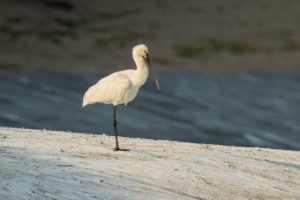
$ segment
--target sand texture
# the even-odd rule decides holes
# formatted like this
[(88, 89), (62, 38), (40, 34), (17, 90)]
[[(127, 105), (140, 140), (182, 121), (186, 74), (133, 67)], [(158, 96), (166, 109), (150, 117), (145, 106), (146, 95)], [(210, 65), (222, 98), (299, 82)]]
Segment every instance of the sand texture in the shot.
[(248, 148), (189, 143), (120, 137), (121, 147), (130, 149), (130, 151), (115, 152), (111, 150), (114, 140), (112, 136), (41, 130), (6, 128), (2, 127), (0, 131), (0, 199), (86, 199), (300, 199), (300, 154), (296, 151), (290, 151), (255, 148)]

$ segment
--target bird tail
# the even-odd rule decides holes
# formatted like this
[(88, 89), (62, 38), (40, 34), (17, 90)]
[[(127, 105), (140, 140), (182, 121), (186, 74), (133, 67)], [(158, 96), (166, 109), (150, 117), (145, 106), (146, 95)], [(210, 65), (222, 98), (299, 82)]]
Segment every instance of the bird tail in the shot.
[(88, 97), (89, 88), (85, 93), (83, 97), (82, 104), (82, 108), (89, 104)]
[(84, 102), (82, 104), (82, 108), (86, 106), (88, 103)]
[(96, 88), (94, 85), (89, 88), (88, 89), (85, 93), (83, 97), (82, 107), (85, 107), (86, 105), (95, 103), (94, 98), (95, 95), (94, 95), (96, 92)]
[(87, 96), (87, 92), (86, 94), (85, 92), (82, 103), (82, 108), (89, 104)]

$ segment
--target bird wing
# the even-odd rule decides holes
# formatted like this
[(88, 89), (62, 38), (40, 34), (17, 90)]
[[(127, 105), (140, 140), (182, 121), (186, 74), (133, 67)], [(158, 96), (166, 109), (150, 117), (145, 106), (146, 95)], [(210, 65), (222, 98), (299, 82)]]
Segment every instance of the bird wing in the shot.
[(83, 103), (82, 105), (83, 107), (88, 104), (91, 104), (99, 102), (106, 103), (116, 103), (120, 102), (125, 95), (129, 88), (131, 84), (130, 80), (126, 74), (121, 72), (116, 72), (100, 80), (94, 85), (89, 88), (84, 95), (83, 99)]

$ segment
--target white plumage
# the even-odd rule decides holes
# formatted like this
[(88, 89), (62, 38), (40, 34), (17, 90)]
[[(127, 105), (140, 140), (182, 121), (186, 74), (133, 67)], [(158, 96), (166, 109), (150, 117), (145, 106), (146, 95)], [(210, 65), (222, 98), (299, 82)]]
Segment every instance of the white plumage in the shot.
[(128, 90), (132, 85), (128, 75), (126, 75), (125, 71), (121, 71), (123, 72), (117, 72), (110, 75), (100, 80), (94, 85), (89, 88), (85, 94), (83, 100), (83, 106), (99, 102), (109, 104), (117, 105), (125, 102), (126, 97)]
[(150, 69), (153, 74), (157, 84), (159, 90), (159, 85), (157, 79), (149, 61), (148, 54), (148, 49), (145, 45), (141, 44), (134, 47), (132, 52), (133, 58), (136, 64), (137, 68), (136, 70), (127, 70), (116, 72), (100, 80), (94, 85), (89, 88), (84, 95), (83, 100), (83, 107), (87, 105), (99, 102), (107, 104), (119, 105), (120, 104), (126, 104), (131, 101), (135, 98), (140, 87), (146, 82), (148, 75), (148, 64)]
[(93, 104), (98, 102), (108, 104), (113, 104), (114, 108), (113, 122), (115, 134), (116, 142), (116, 146), (113, 150), (120, 150), (118, 143), (117, 134), (116, 107), (120, 104), (126, 104), (131, 101), (135, 98), (140, 88), (146, 81), (148, 77), (149, 72), (148, 67), (153, 75), (155, 79), (157, 86), (159, 91), (159, 84), (153, 69), (149, 60), (148, 53), (148, 49), (145, 45), (141, 44), (134, 47), (132, 53), (137, 69), (135, 70), (127, 70), (116, 72), (108, 76), (101, 79), (94, 85), (89, 88), (84, 95), (83, 100), (82, 107), (83, 107), (89, 104)]

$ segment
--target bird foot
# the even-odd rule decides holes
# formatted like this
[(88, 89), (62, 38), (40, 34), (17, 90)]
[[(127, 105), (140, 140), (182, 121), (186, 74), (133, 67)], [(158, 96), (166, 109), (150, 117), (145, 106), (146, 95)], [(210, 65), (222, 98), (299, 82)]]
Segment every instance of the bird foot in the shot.
[(113, 151), (119, 151), (120, 150), (119, 146), (115, 146), (117, 147), (113, 148)]
[(120, 149), (119, 147), (115, 147), (114, 149), (113, 147), (113, 151), (130, 151), (130, 149)]

